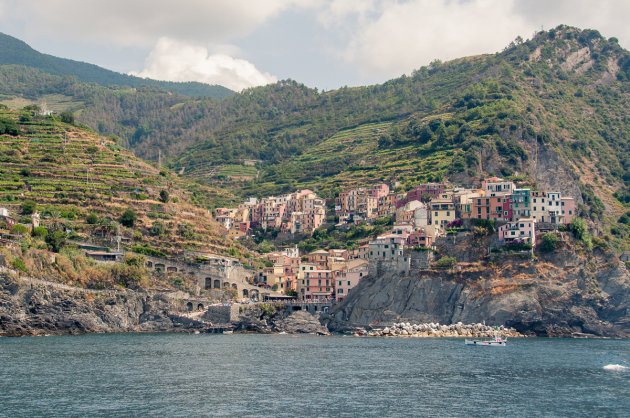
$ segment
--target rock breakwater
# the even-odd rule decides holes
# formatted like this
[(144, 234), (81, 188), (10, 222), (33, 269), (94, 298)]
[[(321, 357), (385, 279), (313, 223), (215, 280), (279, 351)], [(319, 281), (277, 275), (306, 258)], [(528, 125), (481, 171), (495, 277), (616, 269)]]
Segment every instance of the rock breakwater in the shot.
[(509, 328), (502, 325), (494, 327), (479, 323), (471, 324), (464, 324), (460, 322), (456, 324), (444, 325), (437, 323), (432, 323), (412, 324), (408, 322), (401, 322), (388, 327), (368, 331), (362, 330), (358, 330), (353, 334), (358, 336), (363, 335), (379, 337), (458, 337), (481, 338), (488, 338), (493, 337), (497, 334), (503, 337), (522, 337), (524, 336), (513, 328)]

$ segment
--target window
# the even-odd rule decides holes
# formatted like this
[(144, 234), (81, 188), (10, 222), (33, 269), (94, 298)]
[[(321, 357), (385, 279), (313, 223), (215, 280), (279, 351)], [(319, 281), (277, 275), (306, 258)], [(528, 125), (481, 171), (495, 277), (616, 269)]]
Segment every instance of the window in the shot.
[(349, 280), (347, 283), (348, 286), (351, 286), (351, 282)]

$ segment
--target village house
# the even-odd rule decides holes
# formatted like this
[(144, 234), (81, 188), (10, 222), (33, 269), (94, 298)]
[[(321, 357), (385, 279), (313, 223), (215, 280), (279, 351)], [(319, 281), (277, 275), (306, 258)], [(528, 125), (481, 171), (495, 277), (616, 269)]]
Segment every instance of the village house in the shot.
[(362, 279), (368, 275), (368, 266), (369, 264), (367, 260), (357, 259), (348, 262), (337, 277), (336, 292), (336, 299), (339, 301), (343, 300), (360, 281)]
[(429, 183), (427, 184), (421, 184), (408, 191), (405, 198), (399, 202), (398, 207), (403, 205), (410, 201), (415, 200), (422, 201), (424, 195), (429, 195), (432, 199), (437, 198), (445, 192), (445, 185), (437, 183)]
[(490, 193), (494, 193), (495, 195), (504, 194), (512, 194), (516, 188), (514, 183), (510, 181), (506, 181), (500, 178), (496, 177), (491, 177), (493, 178), (486, 179), (482, 181), (482, 189), (486, 194)]
[(331, 270), (318, 268), (319, 266), (309, 263), (301, 263), (299, 267), (296, 290), (300, 299), (326, 299), (331, 298), (334, 294), (334, 285), (335, 273)]
[(531, 217), (531, 189), (514, 189), (512, 196), (512, 205), (513, 215), (512, 219), (517, 220), (523, 218), (527, 218)]
[(424, 247), (432, 247), (434, 242), (435, 234), (435, 230), (433, 226), (425, 226), (418, 228), (408, 235), (407, 240), (407, 246), (412, 247), (417, 247), (415, 246)]
[(431, 222), (434, 227), (442, 229), (449, 223), (456, 219), (455, 206), (452, 200), (446, 199), (437, 199), (429, 202), (429, 206), (431, 214)]
[(499, 240), (508, 243), (516, 241), (520, 241), (534, 245), (536, 241), (535, 232), (535, 228), (536, 220), (532, 218), (523, 218), (516, 221), (508, 223), (499, 227), (498, 234), (499, 232)]

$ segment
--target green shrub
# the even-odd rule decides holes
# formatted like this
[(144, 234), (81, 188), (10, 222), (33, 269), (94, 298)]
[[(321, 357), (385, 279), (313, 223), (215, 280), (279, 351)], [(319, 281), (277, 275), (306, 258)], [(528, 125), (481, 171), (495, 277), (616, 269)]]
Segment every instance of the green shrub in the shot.
[(59, 252), (63, 248), (65, 244), (67, 239), (67, 235), (64, 231), (60, 229), (56, 229), (51, 231), (46, 235), (45, 240), (49, 250), (55, 252)]
[(163, 203), (167, 203), (169, 199), (169, 193), (168, 191), (163, 189), (163, 190), (160, 191), (160, 195), (159, 198)]
[(92, 213), (90, 213), (86, 218), (86, 222), (91, 225), (93, 225), (97, 223), (98, 222), (98, 218), (96, 214)]
[(25, 200), (21, 205), (22, 214), (27, 215), (33, 214), (35, 211), (37, 206), (35, 202), (31, 200)]
[(155, 221), (151, 227), (150, 232), (151, 236), (160, 236), (165, 234), (166, 232), (166, 228), (165, 224), (161, 221)]
[(14, 224), (11, 230), (14, 234), (22, 235), (26, 235), (27, 234), (29, 230), (28, 227), (25, 226), (20, 224)]
[(442, 269), (448, 269), (452, 268), (455, 264), (456, 263), (456, 259), (457, 258), (453, 257), (444, 256), (438, 260), (434, 263), (434, 267)]
[(127, 227), (133, 227), (136, 220), (137, 220), (137, 215), (136, 213), (133, 209), (129, 208), (125, 210), (121, 216), (120, 220), (121, 224)]
[(569, 225), (569, 229), (573, 234), (575, 238), (583, 242), (585, 242), (589, 237), (588, 230), (585, 221), (581, 218), (575, 217)]
[(15, 269), (20, 270), (24, 272), (28, 272), (28, 270), (24, 262), (21, 258), (15, 258), (11, 264)]
[(31, 233), (33, 237), (44, 238), (47, 236), (48, 232), (46, 228), (42, 226), (37, 226), (39, 227), (34, 227), (31, 232)]
[(131, 250), (139, 254), (142, 254), (150, 256), (159, 257), (165, 257), (165, 254), (161, 251), (152, 248), (147, 245), (142, 246), (138, 244), (131, 246)]
[(559, 240), (557, 235), (553, 233), (546, 233), (542, 235), (541, 241), (540, 250), (547, 253), (552, 252), (556, 250), (558, 246)]

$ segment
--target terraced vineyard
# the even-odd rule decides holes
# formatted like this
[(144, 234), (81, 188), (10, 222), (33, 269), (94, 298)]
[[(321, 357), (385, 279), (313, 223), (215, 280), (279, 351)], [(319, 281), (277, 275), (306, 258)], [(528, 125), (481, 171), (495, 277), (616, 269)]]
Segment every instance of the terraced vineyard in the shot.
[[(0, 121), (16, 124), (19, 130), (16, 135), (0, 135), (0, 205), (9, 209), (26, 223), (28, 219), (27, 214), (20, 215), (24, 201), (33, 200), (45, 226), (57, 217), (71, 230), (75, 239), (102, 239), (106, 245), (117, 232), (118, 222), (125, 210), (131, 209), (138, 215), (133, 227), (121, 227), (121, 233), (127, 246), (141, 245), (166, 255), (176, 255), (188, 250), (236, 255), (247, 252), (244, 248), (225, 238), (221, 227), (211, 220), (209, 208), (214, 204), (233, 201), (234, 197), (225, 192), (197, 185), (166, 170), (157, 168), (138, 159), (110, 139), (101, 137), (90, 131), (60, 122), (51, 117), (31, 117), (29, 113), (4, 110), (0, 112)], [(91, 214), (95, 215), (90, 224), (85, 220)]]
[[(269, 190), (269, 194), (273, 193), (275, 183), (285, 183), (295, 187), (306, 187), (316, 189), (324, 196), (332, 196), (335, 188), (342, 187), (362, 186), (377, 181), (389, 181), (396, 178), (402, 183), (408, 183), (440, 180), (446, 173), (455, 154), (452, 150), (442, 152), (433, 150), (429, 151), (428, 145), (424, 147), (413, 146), (394, 148), (379, 148), (379, 138), (383, 135), (388, 135), (392, 127), (392, 122), (366, 123), (355, 128), (340, 131), (293, 160), (283, 165), (281, 170), (266, 170), (261, 180), (263, 184), (256, 184), (256, 190)], [(312, 172), (321, 172), (325, 166), (325, 175), (313, 176)]]

